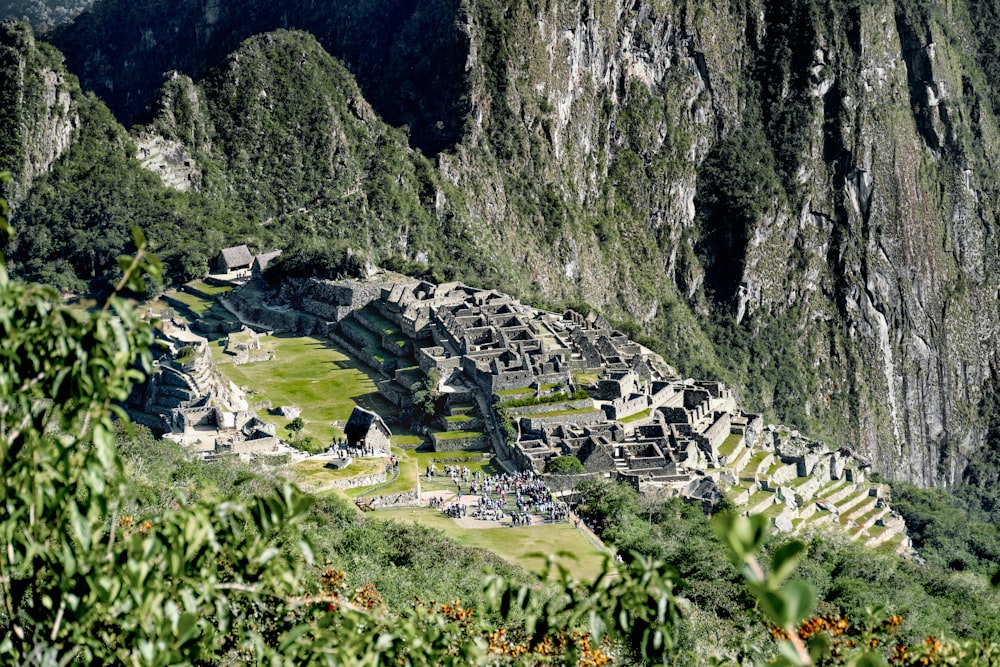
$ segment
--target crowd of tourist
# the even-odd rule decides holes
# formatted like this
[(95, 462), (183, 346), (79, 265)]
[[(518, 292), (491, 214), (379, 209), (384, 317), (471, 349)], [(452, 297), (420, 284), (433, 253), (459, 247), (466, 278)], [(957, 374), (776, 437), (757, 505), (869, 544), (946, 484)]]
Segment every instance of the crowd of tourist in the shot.
[[(449, 504), (442, 497), (431, 497), (429, 506), (441, 509), (443, 513), (453, 518), (463, 518), (469, 513), (469, 506), (462, 503), (463, 485), (466, 493), (478, 498), (472, 505), (472, 518), (490, 521), (500, 521), (509, 516), (514, 527), (531, 525), (533, 516), (540, 516), (552, 522), (567, 520), (568, 506), (563, 502), (555, 500), (546, 484), (531, 471), (493, 475), (486, 475), (480, 471), (472, 472), (466, 467), (448, 465), (444, 467), (444, 476), (450, 478), (456, 487), (456, 499)], [(434, 479), (437, 474), (436, 466), (430, 465), (426, 471), (428, 481)]]

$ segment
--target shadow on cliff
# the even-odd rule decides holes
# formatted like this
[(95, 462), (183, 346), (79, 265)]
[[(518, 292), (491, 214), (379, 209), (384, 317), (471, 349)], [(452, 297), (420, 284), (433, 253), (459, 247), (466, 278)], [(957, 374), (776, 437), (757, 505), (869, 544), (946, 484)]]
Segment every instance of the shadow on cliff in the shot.
[(177, 70), (198, 80), (250, 36), (281, 28), (293, 28), (313, 33), (328, 52), (345, 62), (356, 78), (366, 98), (385, 120), (396, 127), (408, 127), (412, 145), (433, 155), (458, 143), (467, 109), (465, 67), (470, 43), (461, 28), (459, 0), (360, 0), (350, 2), (316, 3), (310, 0), (150, 0), (139, 3), (129, 0), (100, 0), (70, 24), (58, 28), (43, 37), (64, 52), (67, 68), (79, 77), (83, 90), (93, 90), (125, 126), (147, 121), (166, 72)]

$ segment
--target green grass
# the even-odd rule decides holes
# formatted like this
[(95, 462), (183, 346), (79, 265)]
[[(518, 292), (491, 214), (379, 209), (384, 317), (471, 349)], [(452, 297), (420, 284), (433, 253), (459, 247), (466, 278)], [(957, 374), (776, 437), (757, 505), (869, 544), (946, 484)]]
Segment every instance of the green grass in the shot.
[(178, 290), (172, 290), (164, 294), (165, 300), (179, 302), (184, 307), (197, 317), (202, 316), (214, 303), (213, 299), (190, 293)]
[(390, 427), (393, 433), (390, 439), (392, 447), (413, 448), (418, 447), (425, 442), (421, 436), (412, 434), (407, 432), (397, 432), (397, 428), (393, 427)]
[[(375, 383), (383, 379), (366, 367), (357, 363), (335, 344), (309, 337), (269, 336), (261, 338), (262, 350), (275, 352), (275, 360), (237, 366), (230, 363), (219, 364), (219, 369), (229, 380), (254, 391), (254, 400), (270, 400), (273, 406), (294, 406), (301, 409), (301, 416), (306, 424), (301, 436), (311, 436), (323, 447), (344, 434), (342, 428), (356, 405), (377, 412), (385, 418), (397, 410), (377, 392)], [(282, 433), (289, 420), (276, 416), (269, 416)], [(225, 358), (221, 346), (211, 345), (217, 363)], [(332, 425), (334, 420), (339, 421), (339, 428)]]
[(293, 464), (288, 468), (296, 482), (306, 491), (321, 491), (333, 481), (377, 473), (384, 469), (386, 462), (385, 458), (372, 458), (370, 459), (354, 459), (350, 465), (337, 471), (326, 467), (327, 460), (306, 460)]
[(903, 533), (898, 533), (885, 542), (876, 547), (876, 552), (887, 554), (894, 554), (903, 541), (904, 537)]
[(231, 291), (233, 288), (227, 285), (213, 285), (201, 280), (194, 280), (186, 283), (186, 286), (204, 295), (211, 297)]
[(629, 423), (645, 419), (649, 417), (650, 413), (650, 408), (642, 411), (628, 417), (623, 418), (619, 420), (622, 423)]
[(510, 397), (531, 394), (535, 394), (535, 389), (528, 387), (516, 388), (498, 391), (496, 395), (500, 397)]
[(580, 409), (573, 409), (559, 410), (550, 412), (538, 413), (524, 416), (530, 418), (542, 418), (593, 413), (602, 412), (592, 408), (582, 408)]
[(447, 440), (463, 438), (479, 437), (483, 435), (481, 431), (438, 431), (433, 434), (438, 440)]
[(406, 508), (375, 512), (367, 515), (376, 519), (405, 521), (439, 529), (449, 537), (464, 545), (488, 549), (508, 561), (532, 571), (540, 571), (544, 559), (530, 556), (536, 552), (547, 556), (562, 550), (576, 555), (575, 559), (562, 557), (558, 560), (579, 579), (592, 580), (599, 574), (604, 554), (593, 546), (575, 529), (567, 523), (527, 527), (464, 528), (438, 511), (430, 508)]
[(719, 454), (727, 457), (727, 458), (732, 456), (740, 444), (743, 440), (743, 436), (739, 434), (730, 434), (720, 446), (719, 449)]
[(740, 477), (750, 477), (755, 474), (760, 464), (770, 453), (766, 451), (754, 453), (747, 463), (742, 469), (739, 474)]
[(573, 376), (574, 383), (579, 387), (598, 382), (600, 378), (600, 373), (584, 373), (574, 373)]
[(474, 418), (466, 414), (462, 413), (444, 417), (446, 422), (452, 423), (465, 422), (469, 421), (473, 421)]
[(766, 499), (773, 499), (775, 495), (773, 492), (767, 491), (759, 491), (751, 495), (746, 505), (747, 509), (752, 508)]

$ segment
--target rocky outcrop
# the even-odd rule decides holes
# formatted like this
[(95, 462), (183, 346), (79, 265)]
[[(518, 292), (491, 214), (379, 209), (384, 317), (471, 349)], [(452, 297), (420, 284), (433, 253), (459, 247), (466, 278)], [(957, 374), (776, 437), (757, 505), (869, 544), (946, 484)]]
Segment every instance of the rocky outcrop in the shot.
[(73, 92), (76, 86), (69, 81), (62, 67), (61, 56), (46, 44), (37, 44), (28, 26), (5, 22), (0, 24), (0, 120), (5, 128), (0, 141), (0, 162), (11, 172), (12, 180), (2, 193), (11, 207), (16, 208), (37, 178), (47, 173), (74, 140), (80, 120)]

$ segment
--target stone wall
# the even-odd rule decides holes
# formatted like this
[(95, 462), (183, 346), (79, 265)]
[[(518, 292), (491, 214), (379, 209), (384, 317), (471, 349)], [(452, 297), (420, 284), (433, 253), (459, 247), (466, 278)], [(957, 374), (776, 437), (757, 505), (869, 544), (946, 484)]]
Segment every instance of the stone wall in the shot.
[(260, 454), (274, 452), (281, 441), (275, 437), (269, 437), (246, 440), (239, 440), (226, 442), (221, 439), (217, 440), (216, 445), (216, 451), (220, 453), (227, 452), (238, 454)]
[(360, 507), (370, 510), (377, 510), (401, 507), (421, 507), (420, 495), (415, 491), (397, 494), (356, 498), (355, 504)]
[(217, 301), (238, 318), (241, 323), (253, 329), (298, 333), (304, 335), (325, 335), (328, 326), (325, 320), (303, 312), (282, 308), (273, 308), (263, 304), (251, 301), (244, 297), (241, 290), (235, 290), (227, 295), (218, 297)]
[(550, 403), (517, 407), (508, 407), (504, 408), (511, 417), (521, 416), (561, 410), (594, 408), (594, 401), (588, 398), (555, 403)]
[(649, 404), (647, 395), (641, 394), (637, 394), (625, 399), (619, 399), (609, 403), (602, 404), (601, 407), (610, 420), (620, 420), (641, 412), (647, 408)]
[(716, 419), (710, 427), (702, 434), (711, 450), (716, 453), (719, 446), (724, 442), (731, 432), (731, 414), (726, 412), (716, 414)]
[(568, 424), (582, 426), (601, 422), (605, 421), (605, 415), (602, 411), (594, 409), (594, 410), (582, 413), (563, 415), (557, 415), (546, 417), (540, 417), (534, 416), (521, 418), (522, 429), (531, 432), (538, 432), (547, 426), (552, 426), (562, 424)]
[(383, 470), (381, 472), (344, 479), (334, 480), (331, 484), (332, 488), (343, 489), (371, 486), (383, 484), (387, 481), (387, 472)]
[(582, 474), (552, 474), (544, 475), (543, 479), (550, 490), (554, 493), (566, 491), (574, 489), (580, 482), (603, 476), (600, 474), (584, 473)]
[(431, 434), (430, 437), (432, 441), (433, 450), (437, 452), (444, 451), (452, 451), (475, 450), (484, 448), (486, 445), (485, 437), (481, 434), (473, 436), (448, 438), (441, 438), (436, 434)]
[(689, 423), (689, 415), (687, 410), (682, 407), (662, 407), (658, 410), (663, 416), (665, 422), (673, 424), (682, 424)]

